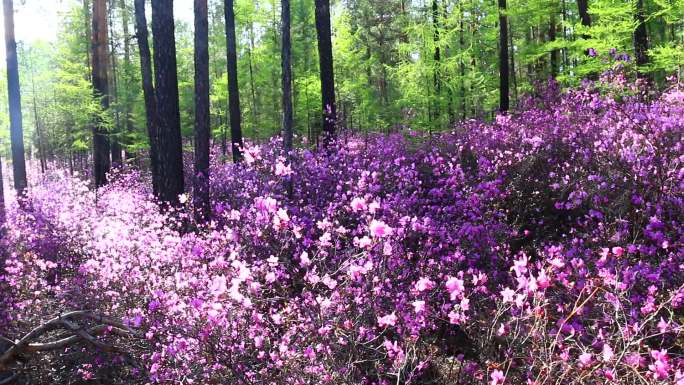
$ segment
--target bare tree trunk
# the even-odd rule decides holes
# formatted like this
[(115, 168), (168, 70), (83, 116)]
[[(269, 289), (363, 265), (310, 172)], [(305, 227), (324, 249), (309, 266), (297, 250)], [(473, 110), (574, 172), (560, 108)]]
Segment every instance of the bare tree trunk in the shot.
[[(133, 132), (133, 122), (131, 108), (131, 101), (130, 94), (128, 93), (131, 86), (131, 56), (131, 52), (129, 30), (129, 11), (126, 5), (126, 0), (120, 0), (119, 6), (122, 13), (122, 24), (124, 48), (124, 59), (125, 67), (123, 72), (124, 86), (127, 93), (124, 102), (123, 111), (124, 115), (125, 131), (129, 134)], [(137, 157), (135, 153), (127, 149), (125, 152), (125, 156), (127, 160), (131, 160)]]
[(209, 71), (208, 32), (208, 11), (207, 0), (194, 0), (195, 22), (195, 124), (195, 170), (194, 212), (196, 221), (200, 223), (208, 219), (210, 215), (209, 186), (210, 138)]
[[(109, 108), (108, 70), (107, 69), (108, 64), (107, 45), (107, 21), (106, 0), (93, 0), (92, 43), (92, 77), (93, 87), (97, 97), (100, 98), (102, 108), (105, 110)], [(93, 125), (93, 138), (94, 142), (93, 146), (95, 186), (100, 187), (107, 183), (106, 175), (109, 171), (110, 167), (110, 145), (105, 126), (103, 121), (100, 119)]]
[(637, 0), (636, 5), (636, 12), (635, 17), (637, 24), (634, 34), (635, 59), (637, 66), (637, 74), (643, 78), (645, 76), (640, 67), (641, 67), (649, 63), (648, 51), (649, 47), (648, 40), (648, 34), (645, 20), (643, 0)]
[(110, 50), (109, 55), (112, 70), (110, 95), (111, 100), (114, 102), (115, 107), (114, 111), (115, 117), (115, 126), (111, 136), (110, 137), (112, 155), (111, 156), (113, 166), (120, 166), (123, 160), (122, 155), (122, 149), (120, 141), (121, 130), (120, 119), (120, 111), (117, 74), (117, 66), (116, 47), (114, 43), (113, 16), (113, 0), (109, 0), (108, 17), (110, 35), (109, 33)]
[(504, 112), (509, 110), (509, 63), (508, 40), (508, 24), (506, 0), (498, 0), (499, 12), (499, 27), (500, 31), (499, 35), (499, 64), (500, 86), (500, 98), (499, 109)]
[(173, 0), (152, 0), (152, 22), (154, 55), (155, 93), (157, 107), (159, 154), (159, 200), (174, 205), (179, 203), (179, 197), (184, 191), (182, 148), (179, 103), (176, 50), (174, 30)]
[[(281, 16), (281, 24), (282, 50), (281, 57), (282, 79), (282, 105), (283, 110), (282, 125), (283, 147), (288, 166), (291, 165), (291, 159), (293, 147), (293, 113), (292, 90), (291, 46), (291, 34), (290, 27), (291, 19), (290, 0), (281, 0), (282, 9)], [(288, 178), (285, 186), (291, 196), (293, 188), (292, 179)]]
[(23, 196), (27, 187), (27, 180), (24, 147), (21, 107), (21, 97), (19, 77), (16, 44), (14, 32), (14, 13), (12, 0), (3, 0), (6, 51), (8, 95), (9, 107), (12, 157), (14, 181), (14, 186), (19, 196)]
[[(556, 14), (557, 10), (556, 10), (555, 3), (552, 7), (551, 11), (549, 27), (548, 36), (550, 42), (555, 42), (556, 38), (557, 23)], [(558, 49), (552, 49), (550, 55), (550, 64), (551, 76), (556, 79), (559, 69), (559, 53)]]
[(227, 70), (229, 98), (228, 108), (229, 110), (231, 130), (232, 156), (235, 163), (241, 162), (242, 158), (242, 150), (243, 144), (241, 124), (241, 117), (238, 78), (237, 65), (237, 50), (235, 30), (234, 0), (225, 0), (225, 6), (224, 10), (225, 14), (226, 38), (227, 48)]
[(318, 45), (322, 99), (323, 117), (324, 143), (328, 143), (335, 138), (336, 114), (335, 89), (333, 65), (333, 58), (331, 36), (331, 32), (330, 9), (329, 0), (315, 0), (315, 15)]
[(147, 22), (145, 12), (145, 0), (134, 0), (135, 14), (135, 22), (136, 26), (141, 68), (142, 85), (146, 112), (146, 121), (150, 145), (150, 163), (152, 174), (152, 180), (154, 195), (159, 196), (160, 181), (159, 180), (159, 147), (157, 110), (152, 73), (151, 57), (148, 39), (148, 35)]

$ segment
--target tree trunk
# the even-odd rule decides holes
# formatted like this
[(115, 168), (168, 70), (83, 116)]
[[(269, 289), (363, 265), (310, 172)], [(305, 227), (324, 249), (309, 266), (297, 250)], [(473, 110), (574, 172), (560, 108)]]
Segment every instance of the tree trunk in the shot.
[[(126, 133), (131, 134), (133, 131), (133, 122), (131, 108), (130, 88), (131, 86), (131, 54), (129, 30), (129, 11), (126, 5), (126, 0), (120, 0), (119, 6), (122, 13), (122, 25), (124, 45), (124, 59), (125, 67), (123, 72), (124, 86), (127, 93), (124, 102), (124, 121)], [(135, 153), (126, 148), (125, 155), (127, 160), (131, 160), (135, 158)]]
[[(559, 51), (556, 49), (552, 49), (550, 53), (550, 64), (551, 75), (554, 79), (557, 77), (559, 68)], [(557, 23), (556, 20), (556, 9), (554, 4), (551, 11), (549, 28), (548, 35), (550, 42), (555, 42), (556, 38)]]
[(149, 47), (147, 23), (145, 12), (145, 0), (134, 0), (135, 14), (135, 21), (140, 60), (142, 84), (146, 113), (146, 121), (150, 145), (150, 164), (152, 175), (153, 192), (155, 196), (159, 196), (160, 181), (159, 180), (159, 149), (158, 130), (157, 109), (152, 74), (151, 56)]
[[(101, 105), (103, 110), (109, 109), (108, 71), (107, 38), (107, 21), (106, 0), (93, 0), (92, 41), (92, 81), (94, 90), (96, 97), (100, 98)], [(105, 126), (101, 118), (93, 124), (93, 142), (94, 174), (96, 187), (100, 187), (107, 183), (106, 176), (110, 168), (110, 145)]]
[(6, 51), (8, 95), (10, 122), (11, 142), (14, 182), (14, 186), (19, 196), (23, 196), (27, 187), (27, 180), (23, 136), (21, 105), (21, 97), (18, 66), (18, 62), (15, 37), (14, 32), (14, 13), (12, 0), (3, 0)]
[(334, 80), (331, 34), (330, 7), (329, 0), (315, 0), (315, 16), (317, 35), (319, 59), (322, 99), (323, 117), (324, 143), (326, 144), (335, 138), (336, 115), (335, 88)]
[(499, 27), (500, 31), (499, 36), (499, 61), (500, 83), (500, 98), (499, 109), (504, 112), (509, 110), (509, 63), (508, 40), (508, 30), (507, 9), (506, 0), (498, 0), (499, 12)]
[(109, 0), (109, 7), (108, 18), (110, 35), (109, 36), (110, 50), (109, 55), (112, 71), (111, 82), (110, 97), (116, 108), (114, 109), (115, 119), (115, 126), (110, 137), (112, 166), (121, 166), (123, 160), (122, 155), (122, 147), (120, 141), (121, 132), (120, 119), (120, 114), (119, 110), (120, 106), (117, 74), (116, 47), (114, 42), (113, 13), (114, 5), (113, 0)]
[(194, 209), (196, 221), (200, 223), (208, 219), (210, 215), (209, 186), (210, 138), (209, 71), (208, 30), (208, 11), (207, 0), (194, 0), (195, 24), (195, 112), (195, 173)]
[(4, 193), (4, 182), (2, 166), (2, 160), (0, 157), (0, 238), (2, 238), (1, 228), (5, 224), (6, 218), (5, 210)]
[(156, 87), (155, 92), (158, 122), (159, 162), (159, 200), (174, 205), (179, 203), (179, 197), (184, 191), (183, 166), (179, 103), (176, 51), (174, 29), (173, 0), (152, 0), (152, 21), (155, 83)]
[[(588, 12), (588, 0), (577, 0), (578, 10), (580, 16), (581, 24), (586, 27), (590, 27), (591, 25), (591, 18)], [(583, 38), (587, 38), (587, 36), (583, 34)]]
[(433, 82), (435, 90), (435, 110), (434, 114), (436, 123), (440, 121), (441, 107), (441, 83), (439, 71), (441, 58), (441, 54), (439, 42), (440, 42), (439, 21), (439, 5), (437, 0), (432, 0), (432, 14), (433, 34), (434, 52), (433, 57), (434, 61), (433, 76)]
[(281, 0), (282, 9), (281, 16), (281, 24), (282, 46), (281, 58), (282, 78), (282, 100), (283, 112), (282, 125), (283, 145), (285, 154), (289, 162), (289, 156), (293, 146), (293, 114), (292, 91), (291, 45), (290, 22), (290, 0)]
[(637, 67), (637, 73), (640, 77), (644, 77), (644, 75), (640, 68), (641, 67), (649, 63), (648, 52), (648, 35), (645, 21), (643, 0), (637, 0), (635, 17), (637, 24), (634, 34), (635, 60)]
[(238, 78), (237, 65), (237, 52), (235, 28), (235, 18), (233, 6), (234, 0), (225, 0), (225, 6), (224, 10), (225, 16), (226, 40), (227, 48), (227, 70), (229, 98), (228, 106), (231, 130), (232, 157), (235, 163), (239, 163), (242, 159), (242, 150), (243, 144), (241, 124), (241, 117)]

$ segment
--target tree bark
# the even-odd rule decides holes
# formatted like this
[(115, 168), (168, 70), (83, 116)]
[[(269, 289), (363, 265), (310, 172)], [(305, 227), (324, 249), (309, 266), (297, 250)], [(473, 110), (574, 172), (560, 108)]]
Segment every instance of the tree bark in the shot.
[(315, 0), (315, 18), (317, 34), (322, 98), (324, 141), (325, 145), (335, 138), (336, 114), (335, 89), (334, 79), (331, 33), (330, 8), (329, 0)]
[(109, 36), (110, 50), (109, 55), (112, 71), (110, 79), (111, 81), (110, 97), (116, 108), (114, 108), (115, 120), (115, 126), (110, 137), (111, 149), (111, 155), (112, 165), (116, 167), (121, 165), (123, 161), (122, 152), (123, 150), (120, 141), (121, 134), (120, 115), (120, 106), (117, 73), (117, 66), (116, 47), (114, 41), (113, 16), (114, 3), (113, 0), (109, 0), (108, 16), (109, 28)]
[[(549, 27), (548, 36), (550, 42), (555, 42), (556, 38), (557, 23), (556, 14), (556, 8), (554, 4), (551, 11)], [(557, 77), (559, 69), (559, 51), (556, 49), (552, 49), (550, 53), (550, 65), (551, 75), (554, 79)]]
[(146, 121), (150, 145), (150, 165), (152, 176), (153, 191), (155, 196), (159, 196), (160, 181), (159, 180), (159, 149), (158, 130), (157, 107), (153, 82), (151, 58), (148, 36), (147, 22), (145, 12), (145, 0), (134, 0), (134, 7), (137, 39), (140, 59), (142, 84), (146, 114)]
[(23, 196), (27, 187), (27, 180), (23, 136), (21, 105), (21, 97), (18, 66), (18, 62), (14, 29), (14, 13), (12, 0), (3, 0), (5, 36), (7, 71), (7, 78), (10, 124), (12, 160), (13, 164), (14, 186), (19, 196)]
[(508, 25), (506, 0), (498, 0), (499, 12), (499, 61), (500, 83), (500, 98), (499, 109), (504, 112), (509, 110), (509, 63), (508, 40)]
[(237, 52), (235, 28), (234, 0), (225, 0), (224, 14), (225, 18), (227, 53), (227, 70), (229, 98), (228, 106), (231, 130), (232, 158), (235, 163), (241, 162), (243, 142), (241, 124), (241, 117), (238, 78), (237, 65)]
[(210, 139), (209, 68), (208, 35), (208, 9), (207, 0), (194, 0), (195, 22), (195, 45), (194, 49), (195, 59), (195, 174), (193, 178), (195, 182), (194, 201), (194, 210), (196, 222), (202, 223), (210, 217), (209, 183)]
[(157, 109), (159, 154), (159, 200), (174, 205), (179, 203), (179, 197), (184, 191), (182, 148), (180, 125), (179, 98), (175, 39), (174, 30), (173, 0), (152, 0), (152, 19), (155, 84), (155, 94)]
[[(130, 88), (131, 86), (131, 52), (129, 30), (129, 11), (126, 5), (126, 0), (120, 0), (119, 6), (122, 13), (122, 24), (124, 47), (124, 61), (125, 65), (123, 73), (124, 81), (124, 85), (127, 93), (124, 102), (124, 121), (126, 133), (131, 134), (133, 131), (133, 122), (131, 108)], [(131, 160), (135, 158), (135, 153), (126, 148), (125, 154), (126, 159)]]
[(282, 76), (282, 98), (283, 112), (282, 125), (283, 145), (285, 154), (288, 159), (293, 146), (293, 114), (292, 91), (291, 45), (290, 22), (290, 0), (281, 0), (282, 9), (281, 16), (281, 24), (282, 46), (281, 58)]
[[(100, 98), (101, 105), (103, 110), (109, 109), (108, 65), (107, 44), (107, 21), (106, 0), (93, 0), (92, 41), (92, 81), (94, 90), (96, 97)], [(93, 127), (93, 140), (94, 174), (96, 187), (100, 187), (107, 183), (106, 175), (109, 171), (111, 165), (110, 160), (110, 145), (103, 119), (98, 118)]]
[(2, 160), (0, 157), (0, 238), (2, 238), (2, 234), (1, 229), (4, 224), (5, 224), (6, 218), (5, 210), (4, 193), (4, 182), (2, 164)]
[(643, 0), (636, 0), (635, 18), (637, 22), (637, 26), (634, 33), (635, 61), (637, 65), (637, 74), (641, 77), (645, 76), (639, 67), (646, 65), (649, 61), (648, 54), (649, 43), (648, 45), (648, 34), (645, 20)]
[(439, 72), (441, 57), (441, 52), (439, 42), (440, 42), (439, 19), (439, 5), (437, 0), (432, 0), (432, 14), (433, 34), (434, 52), (433, 57), (434, 61), (433, 76), (433, 80), (435, 91), (435, 111), (434, 116), (436, 121), (440, 122), (441, 106), (441, 81)]
[[(585, 27), (590, 27), (591, 25), (591, 18), (588, 12), (588, 0), (577, 0), (578, 10), (580, 16), (581, 24)], [(584, 38), (587, 38), (587, 35), (583, 35)]]

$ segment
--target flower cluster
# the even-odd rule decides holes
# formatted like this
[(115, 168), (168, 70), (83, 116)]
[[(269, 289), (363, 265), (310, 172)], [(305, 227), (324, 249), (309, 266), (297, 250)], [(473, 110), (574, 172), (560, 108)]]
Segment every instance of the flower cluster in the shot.
[[(486, 122), (468, 120), (451, 132), (428, 138), (420, 134), (339, 138), (331, 151), (296, 150), (285, 165), (277, 141), (247, 146), (243, 165), (224, 164), (216, 154), (211, 169), (212, 221), (194, 224), (188, 206), (160, 212), (137, 172), (124, 172), (110, 185), (94, 193), (80, 180), (60, 173), (32, 186), (27, 208), (10, 210), (4, 246), (0, 327), (14, 338), (50, 313), (83, 307), (120, 317), (146, 337), (128, 348), (145, 369), (130, 369), (128, 362), (112, 351), (80, 356), (78, 362), (61, 362), (74, 355), (57, 355), (55, 365), (85, 379), (113, 373), (129, 383), (178, 383), (297, 384), (486, 383), (493, 384), (610, 383), (684, 384), (681, 314), (684, 303), (684, 93), (675, 89), (650, 102), (589, 86), (562, 94), (552, 85), (541, 97), (529, 100), (521, 111)], [(71, 354), (83, 351), (81, 346), (67, 349)]]

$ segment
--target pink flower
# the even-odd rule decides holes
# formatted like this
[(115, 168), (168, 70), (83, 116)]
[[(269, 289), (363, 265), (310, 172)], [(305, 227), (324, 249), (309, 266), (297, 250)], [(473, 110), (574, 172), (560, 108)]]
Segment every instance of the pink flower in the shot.
[(419, 300), (412, 302), (412, 305), (414, 308), (415, 313), (421, 313), (425, 311), (425, 301)]
[(614, 353), (612, 348), (606, 343), (604, 343), (602, 353), (604, 362), (608, 362), (612, 360), (614, 357)]
[(507, 303), (515, 301), (514, 300), (515, 291), (509, 288), (505, 288), (505, 289), (501, 291), (502, 299), (503, 299), (503, 303)]
[(464, 289), (464, 280), (454, 277), (448, 277), (447, 281), (445, 284), (446, 288), (450, 295), (450, 299), (453, 301), (462, 296)]
[(290, 166), (285, 164), (280, 160), (276, 163), (275, 168), (275, 175), (278, 176), (287, 176), (292, 174), (292, 171)]
[(619, 258), (620, 257), (624, 254), (624, 249), (621, 247), (617, 246), (612, 248), (612, 252), (615, 256)]
[(585, 368), (590, 366), (591, 365), (593, 360), (592, 355), (592, 354), (588, 352), (583, 353), (579, 355), (579, 360), (581, 367)]
[(378, 317), (378, 324), (380, 327), (395, 326), (398, 319), (394, 312), (390, 314), (380, 317)]
[(433, 281), (427, 278), (420, 278), (415, 285), (415, 290), (419, 292), (421, 292), (433, 289), (436, 285)]
[(372, 244), (372, 240), (367, 236), (363, 236), (362, 238), (354, 238), (354, 245), (358, 247), (363, 249), (367, 248)]
[(353, 211), (364, 211), (367, 209), (367, 205), (364, 199), (362, 198), (356, 197), (354, 198), (353, 198), (350, 204), (350, 208), (351, 207)]
[(372, 221), (369, 227), (370, 232), (372, 237), (381, 238), (392, 235), (393, 229), (381, 221), (376, 220), (372, 220)]
[(490, 376), (491, 380), (490, 384), (493, 385), (499, 385), (504, 383), (505, 377), (504, 373), (501, 371), (497, 369), (492, 372)]

